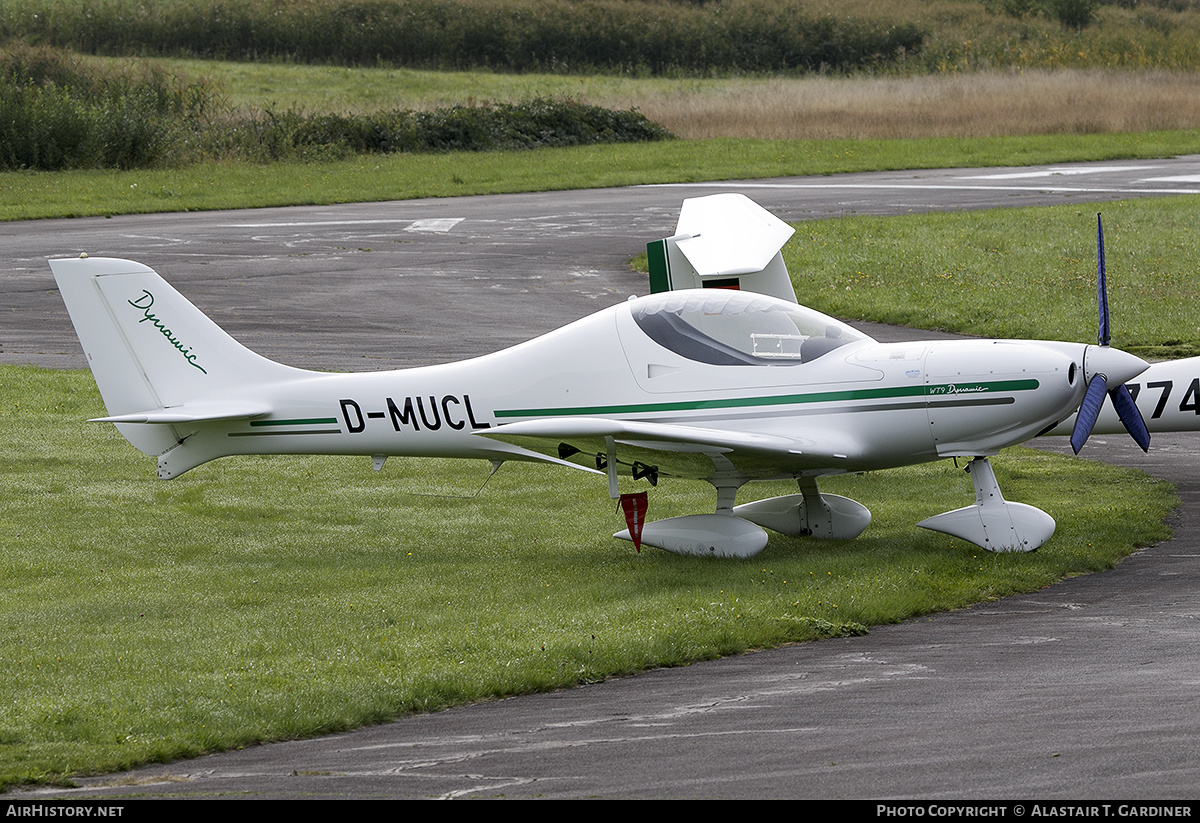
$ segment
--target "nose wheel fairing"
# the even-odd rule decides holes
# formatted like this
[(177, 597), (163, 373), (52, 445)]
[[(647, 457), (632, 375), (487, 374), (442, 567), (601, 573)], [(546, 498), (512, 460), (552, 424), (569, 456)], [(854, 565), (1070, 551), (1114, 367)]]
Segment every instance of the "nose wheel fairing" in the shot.
[(1053, 518), (1045, 512), (1030, 505), (1006, 501), (1001, 493), (990, 463), (986, 457), (976, 457), (965, 467), (973, 482), (976, 498), (975, 504), (928, 518), (918, 523), (920, 527), (953, 535), (993, 552), (1027, 552), (1036, 550), (1046, 543), (1054, 533), (1056, 524)]

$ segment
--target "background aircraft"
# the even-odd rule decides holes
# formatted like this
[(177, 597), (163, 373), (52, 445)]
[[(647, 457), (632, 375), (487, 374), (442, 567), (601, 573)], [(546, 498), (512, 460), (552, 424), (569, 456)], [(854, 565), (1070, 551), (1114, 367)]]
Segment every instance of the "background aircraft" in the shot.
[[(1081, 409), (1072, 438), (1081, 445), (1094, 426), (1129, 430), (1143, 445), (1149, 437), (1126, 384), (1147, 369), (1145, 361), (1107, 346), (1107, 314), (1101, 289), (1101, 342), (1097, 345), (1042, 341), (961, 340), (881, 344), (837, 320), (798, 305), (779, 251), (793, 230), (741, 195), (725, 194), (685, 201), (675, 236), (649, 245), (653, 294), (607, 309), (510, 349), (459, 363), (359, 375), (316, 373), (271, 362), (242, 347), (149, 268), (130, 261), (83, 257), (50, 264), (108, 410), (106, 418), (139, 450), (158, 458), (158, 476), (169, 479), (213, 459), (232, 454), (341, 454), (370, 456), (377, 470), (390, 455), (549, 462), (605, 476), (612, 497), (623, 499), (630, 529), (615, 535), (687, 555), (750, 556), (765, 548), (768, 529), (791, 535), (849, 540), (867, 528), (871, 514), (858, 502), (817, 490), (818, 477), (966, 457), (977, 504), (929, 518), (918, 525), (959, 536), (989, 550), (1034, 550), (1053, 535), (1054, 519), (1034, 507), (1004, 500), (988, 461), (998, 450), (1059, 429)], [(703, 479), (716, 488), (715, 512), (646, 523), (647, 493), (619, 494), (619, 476), (653, 485), (670, 476)], [(795, 479), (799, 493), (736, 505), (737, 490), (752, 480)], [(1177, 423), (1156, 405), (1151, 422)], [(1154, 382), (1138, 394), (1146, 406)]]

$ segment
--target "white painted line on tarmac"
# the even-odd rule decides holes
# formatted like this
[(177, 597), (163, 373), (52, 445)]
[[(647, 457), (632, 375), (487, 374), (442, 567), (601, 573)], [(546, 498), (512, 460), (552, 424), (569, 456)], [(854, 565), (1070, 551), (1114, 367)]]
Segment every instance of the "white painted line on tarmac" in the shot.
[(1189, 175), (1149, 178), (1139, 181), (1146, 183), (1187, 183), (1200, 184), (1200, 174), (1196, 175)]
[(224, 228), (249, 229), (296, 229), (343, 226), (370, 226), (408, 224), (403, 230), (408, 231), (445, 233), (449, 231), (464, 219), (459, 216), (454, 218), (437, 218), (423, 219), (403, 218), (291, 221), (284, 221), (253, 223), (238, 223), (224, 224)]
[(741, 190), (760, 189), (788, 189), (801, 190), (806, 189), (908, 190), (932, 191), (937, 190), (1064, 193), (1097, 194), (1109, 193), (1124, 194), (1200, 194), (1200, 189), (1182, 188), (1143, 188), (1127, 186), (1072, 187), (1048, 185), (1006, 186), (940, 184), (842, 183), (815, 183), (791, 184), (739, 182), (719, 182), (715, 183), (681, 183), (647, 184), (640, 187), (675, 188), (732, 188)]
[(317, 226), (362, 225), (396, 224), (401, 223), (411, 223), (416, 222), (411, 218), (397, 218), (395, 219), (370, 219), (314, 221), (271, 222), (261, 223), (241, 223), (225, 224), (225, 227), (236, 228), (291, 228)]
[(416, 220), (404, 231), (445, 233), (449, 231), (465, 218), (436, 218), (434, 219), (424, 219)]
[(1119, 173), (1131, 171), (1146, 171), (1162, 167), (1155, 165), (1149, 166), (1101, 166), (1081, 168), (1072, 167), (1031, 170), (984, 175), (963, 176), (958, 179), (976, 180), (1038, 178), (1057, 176), (1067, 176), (1106, 173)]

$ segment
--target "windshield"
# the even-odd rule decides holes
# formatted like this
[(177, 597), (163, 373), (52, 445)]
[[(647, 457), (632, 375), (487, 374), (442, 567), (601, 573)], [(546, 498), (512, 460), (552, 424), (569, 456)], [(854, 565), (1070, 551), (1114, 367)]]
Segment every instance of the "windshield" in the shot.
[(813, 310), (774, 298), (752, 293), (720, 289), (692, 289), (658, 294), (631, 304), (631, 313), (639, 328), (658, 344), (688, 359), (715, 365), (792, 365), (809, 362), (847, 343), (870, 338), (847, 325)]

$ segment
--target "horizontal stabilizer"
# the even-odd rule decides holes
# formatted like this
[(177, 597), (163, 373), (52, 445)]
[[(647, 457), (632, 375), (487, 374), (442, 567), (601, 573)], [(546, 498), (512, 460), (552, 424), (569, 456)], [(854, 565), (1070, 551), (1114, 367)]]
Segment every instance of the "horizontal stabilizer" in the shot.
[(92, 419), (90, 422), (165, 424), (195, 423), (258, 418), (268, 416), (272, 409), (265, 403), (218, 404), (214, 403), (186, 403), (181, 406), (143, 411)]
[(797, 302), (780, 250), (794, 232), (791, 227), (743, 195), (734, 192), (684, 200), (674, 237), (647, 244), (652, 293), (693, 288), (731, 288), (770, 295), (793, 303)]
[(793, 234), (794, 229), (745, 196), (734, 192), (684, 200), (676, 229), (677, 245), (699, 276), (706, 277), (737, 275), (762, 271)]

